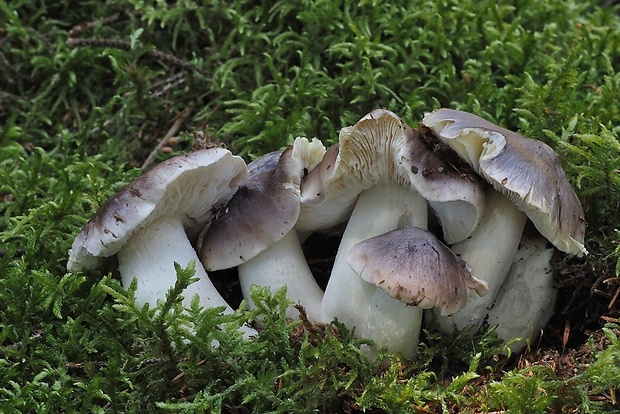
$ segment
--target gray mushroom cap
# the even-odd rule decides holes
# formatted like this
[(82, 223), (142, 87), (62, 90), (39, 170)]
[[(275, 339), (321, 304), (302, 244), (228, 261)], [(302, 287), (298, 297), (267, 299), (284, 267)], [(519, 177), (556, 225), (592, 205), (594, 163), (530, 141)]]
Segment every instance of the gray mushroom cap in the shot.
[(434, 130), (440, 139), (451, 147), (497, 190), (509, 197), (517, 207), (525, 213), (543, 236), (562, 251), (580, 256), (587, 253), (584, 246), (585, 226), (584, 213), (580, 202), (564, 173), (559, 157), (552, 148), (542, 142), (528, 138), (514, 132), (498, 126), (475, 115), (461, 111), (443, 108), (426, 115), (422, 123)]
[(481, 296), (485, 294), (488, 288), (485, 283), (471, 275), (465, 262), (455, 255), (430, 232), (419, 228), (410, 227), (394, 230), (365, 240), (357, 244), (348, 252), (347, 262), (362, 279), (382, 289), (391, 296), (399, 300), (425, 309), (440, 308), (442, 317), (451, 315), (463, 308), (467, 302), (469, 288), (473, 289)]
[(305, 169), (314, 167), (324, 154), (324, 146), (317, 140), (309, 141), (304, 138), (297, 138), (293, 146), (287, 148), (281, 154), (271, 153), (249, 165), (252, 174), (226, 206), (222, 213), (217, 215), (203, 230), (198, 243), (199, 256), (207, 270), (216, 270), (234, 267), (251, 259), (278, 241), (295, 226), (300, 210), (300, 183)]
[(208, 271), (234, 267), (252, 258), (285, 235), (293, 227), (299, 213), (299, 192), (293, 182), (298, 175), (296, 166), (291, 159), (292, 148), (288, 147), (279, 158), (278, 164), (272, 169), (266, 169), (250, 177), (246, 183), (242, 185), (221, 214), (217, 215), (206, 227), (198, 246), (200, 258)]
[(77, 271), (87, 268), (94, 268), (98, 263), (100, 257), (108, 257), (117, 253), (132, 237), (134, 233), (163, 216), (175, 216), (189, 232), (200, 229), (204, 223), (211, 219), (213, 212), (227, 203), (247, 176), (246, 165), (240, 157), (234, 156), (226, 149), (217, 148), (197, 151), (172, 158), (162, 162), (129, 184), (104, 203), (75, 239), (69, 254), (67, 267), (69, 271)]
[(282, 154), (285, 150), (279, 150), (270, 152), (260, 157), (253, 161), (247, 166), (248, 176), (249, 179), (252, 179), (252, 177), (266, 171), (274, 170), (275, 169)]

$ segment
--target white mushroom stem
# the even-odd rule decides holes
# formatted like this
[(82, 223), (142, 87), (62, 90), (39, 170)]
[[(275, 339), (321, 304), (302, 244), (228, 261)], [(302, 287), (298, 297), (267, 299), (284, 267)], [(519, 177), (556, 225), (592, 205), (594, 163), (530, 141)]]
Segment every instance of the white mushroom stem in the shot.
[[(365, 325), (361, 333), (362, 337), (373, 339), (375, 346), (366, 350), (367, 355), (372, 358), (380, 348), (386, 347), (392, 352), (400, 352), (405, 358), (412, 360), (416, 359), (423, 316), (423, 309), (396, 299), (389, 295), (382, 288), (376, 288), (368, 304), (368, 311)], [(426, 200), (419, 196), (411, 203), (411, 192), (405, 209), (411, 209), (412, 214), (403, 214), (398, 223), (397, 228), (414, 227), (426, 229), (428, 220), (428, 210)]]
[[(323, 292), (316, 282), (309, 268), (303, 253), (296, 231), (293, 229), (278, 241), (251, 259), (239, 265), (238, 270), (241, 289), (245, 298), (249, 298), (251, 285), (265, 286), (269, 287), (271, 292), (275, 292), (287, 285), (287, 297), (304, 307), (309, 320), (317, 322), (321, 321), (321, 303), (323, 296)], [(292, 306), (287, 309), (287, 318), (299, 319), (299, 312)], [(249, 306), (254, 306), (250, 301)]]
[[(557, 292), (553, 284), (553, 275), (550, 262), (553, 255), (553, 248), (546, 248), (546, 241), (543, 237), (535, 238), (524, 237), (507, 276), (498, 293), (493, 308), (489, 313), (488, 323), (491, 327), (497, 325), (496, 332), (499, 338), (509, 343), (512, 352), (519, 352), (526, 346), (528, 342), (536, 337), (549, 320), (553, 313)], [(516, 338), (521, 338), (517, 341), (510, 342)]]
[[(119, 269), (124, 288), (128, 288), (135, 277), (137, 281), (136, 302), (138, 306), (148, 303), (153, 307), (159, 299), (165, 298), (166, 293), (175, 284), (177, 279), (174, 262), (185, 268), (193, 259), (195, 263), (195, 276), (199, 280), (185, 289), (183, 304), (189, 305), (194, 295), (199, 294), (199, 304), (206, 308), (225, 307), (224, 313), (229, 314), (234, 311), (222, 297), (211, 282), (185, 232), (180, 218), (163, 216), (137, 232), (118, 253)], [(245, 336), (257, 334), (255, 330), (244, 325), (241, 329)]]
[[(376, 305), (370, 304), (377, 288), (373, 285), (362, 280), (350, 267), (346, 261), (347, 252), (355, 245), (361, 241), (395, 229), (408, 226), (412, 223), (422, 223), (426, 228), (427, 212), (427, 201), (413, 190), (407, 189), (397, 184), (380, 184), (367, 189), (360, 195), (344, 232), (335, 260), (330, 279), (327, 285), (322, 305), (322, 313), (324, 320), (330, 321), (336, 318), (351, 329), (356, 327), (359, 336), (374, 330), (367, 323), (369, 307), (376, 309)], [(401, 310), (408, 308), (403, 304)], [(375, 315), (375, 320), (380, 317)]]
[(480, 225), (469, 239), (451, 246), (451, 250), (470, 266), (472, 275), (488, 283), (488, 293), (482, 298), (470, 290), (468, 304), (461, 310), (450, 317), (437, 317), (441, 329), (445, 332), (451, 333), (455, 325), (459, 330), (471, 326), (471, 333), (475, 332), (484, 321), (507, 274), (511, 265), (519, 244), (527, 218), (507, 197), (494, 190), (489, 190), (487, 197), (488, 205), (483, 219)]
[(392, 297), (380, 288), (376, 288), (368, 305), (368, 312), (367, 321), (362, 336), (374, 340), (375, 347), (364, 349), (369, 358), (373, 358), (381, 347), (387, 347), (390, 352), (400, 352), (405, 359), (414, 360), (417, 354), (423, 314), (423, 309), (417, 306), (400, 301)]

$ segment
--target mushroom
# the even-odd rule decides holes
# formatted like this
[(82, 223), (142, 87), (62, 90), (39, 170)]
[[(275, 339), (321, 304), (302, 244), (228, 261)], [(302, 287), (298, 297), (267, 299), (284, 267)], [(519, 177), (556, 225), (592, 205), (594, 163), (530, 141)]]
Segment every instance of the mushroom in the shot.
[(489, 293), (483, 297), (470, 294), (470, 299), (466, 307), (461, 311), (447, 318), (438, 318), (437, 322), (443, 331), (452, 332), (454, 324), (460, 329), (471, 326), (471, 333), (475, 332), (483, 322), (503, 281), (507, 274), (517, 250), (519, 243), (527, 218), (525, 214), (516, 208), (510, 200), (499, 192), (489, 188), (487, 192), (487, 205), (482, 222), (470, 238), (454, 244), (450, 247), (452, 251), (468, 263), (475, 275), (489, 284)]
[(563, 252), (580, 256), (587, 253), (584, 244), (585, 225), (582, 206), (564, 174), (558, 155), (546, 144), (523, 136), (493, 124), (475, 115), (460, 111), (442, 108), (426, 115), (422, 123), (431, 128), (442, 143), (450, 147), (495, 189), (488, 196), (487, 216), (469, 239), (452, 245), (451, 249), (470, 265), (474, 274), (489, 284), (489, 295), (473, 298), (464, 309), (447, 320), (438, 318), (443, 330), (451, 331), (454, 324), (459, 330), (471, 325), (476, 330), (484, 320), (510, 267), (525, 225), (527, 216), (542, 235)]
[[(370, 312), (364, 330), (364, 336), (373, 339), (377, 348), (387, 347), (390, 352), (400, 352), (408, 359), (416, 358), (423, 309), (438, 308), (443, 316), (447, 316), (459, 311), (467, 302), (469, 288), (479, 295), (485, 295), (487, 288), (486, 284), (471, 275), (465, 262), (456, 256), (429, 231), (413, 227), (388, 232), (362, 241), (348, 251), (347, 262), (355, 273), (365, 281), (376, 287), (372, 300), (374, 311)], [(371, 355), (377, 350), (370, 350)]]
[(321, 162), (301, 181), (301, 211), (296, 227), (299, 232), (310, 232), (332, 228), (349, 220), (358, 197), (364, 190), (387, 183), (394, 183), (420, 194), (428, 203), (441, 223), (446, 241), (455, 242), (467, 238), (478, 225), (483, 212), (484, 196), (478, 177), (468, 171), (457, 170), (432, 152), (423, 141), (423, 134), (418, 130), (413, 130), (391, 111), (376, 109), (363, 117), (356, 125), (341, 129), (339, 142), (328, 148)]
[(350, 189), (342, 191), (331, 183), (338, 183), (343, 172), (338, 167), (340, 163), (338, 144), (334, 144), (327, 149), (319, 164), (310, 170), (301, 182), (300, 213), (296, 226), (297, 231), (301, 234), (307, 234), (317, 231), (333, 228), (345, 222), (349, 219), (357, 198), (361, 190), (353, 189), (349, 186), (340, 186)]
[[(194, 260), (197, 280), (185, 290), (184, 304), (188, 304), (194, 295), (199, 295), (202, 307), (224, 307), (224, 313), (232, 313), (232, 309), (216, 290), (202, 266), (188, 235), (211, 219), (214, 213), (226, 204), (247, 177), (245, 161), (226, 150), (218, 148), (198, 151), (175, 157), (160, 163), (125, 187), (108, 200), (85, 226), (75, 239), (69, 254), (67, 269), (73, 272), (95, 267), (101, 258), (117, 255), (123, 286), (127, 288), (135, 277), (137, 281), (136, 302), (139, 306), (146, 304), (155, 305), (176, 282), (175, 261), (184, 267)], [(251, 328), (243, 327), (245, 334), (255, 333)]]
[[(199, 244), (200, 255), (207, 270), (216, 270), (238, 266), (239, 280), (244, 297), (250, 299), (251, 285), (268, 286), (273, 292), (286, 285), (288, 297), (305, 308), (309, 319), (320, 321), (320, 305), (323, 295), (306, 262), (297, 233), (294, 228), (300, 211), (300, 182), (304, 174), (318, 163), (326, 150), (320, 141), (297, 138), (292, 146), (282, 152), (262, 157), (248, 166), (249, 177), (228, 204), (226, 211), (206, 226)], [(287, 310), (287, 317), (298, 318), (298, 312), (293, 306)]]
[[(328, 150), (323, 160), (302, 182), (302, 206), (298, 226), (298, 230), (308, 231), (335, 226), (352, 210), (338, 250), (322, 303), (322, 314), (325, 322), (337, 318), (350, 328), (364, 326), (368, 311), (368, 304), (376, 288), (362, 280), (346, 264), (346, 253), (358, 242), (400, 227), (413, 226), (426, 228), (428, 204), (434, 209), (444, 228), (444, 237), (453, 241), (465, 239), (479, 223), (484, 203), (484, 193), (477, 179), (461, 175), (435, 156), (423, 143), (417, 133), (407, 126), (400, 118), (390, 111), (380, 109), (371, 112), (353, 126), (341, 130), (337, 149)], [(319, 224), (312, 221), (314, 216), (320, 217)]]
[(564, 173), (559, 157), (555, 151), (543, 142), (526, 137), (491, 123), (475, 115), (461, 111), (443, 108), (426, 115), (422, 123), (434, 131), (440, 140), (448, 145), (481, 176), (497, 190), (508, 197), (520, 210), (524, 211), (542, 235), (561, 251), (580, 257), (588, 252), (584, 247), (585, 225), (583, 209), (579, 200)]
[(524, 234), (505, 280), (496, 297), (492, 308), (489, 312), (487, 322), (489, 326), (496, 326), (495, 331), (498, 337), (507, 343), (512, 352), (518, 352), (537, 336), (552, 316), (557, 295), (557, 290), (554, 286), (551, 262), (554, 250), (547, 246), (547, 242), (542, 236)]

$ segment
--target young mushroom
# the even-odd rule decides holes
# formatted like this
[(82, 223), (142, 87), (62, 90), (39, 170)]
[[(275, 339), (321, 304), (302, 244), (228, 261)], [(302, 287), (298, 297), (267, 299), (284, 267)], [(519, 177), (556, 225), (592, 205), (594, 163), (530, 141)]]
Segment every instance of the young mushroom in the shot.
[[(377, 348), (387, 347), (390, 352), (400, 352), (408, 359), (414, 359), (417, 353), (419, 334), (421, 326), (423, 309), (438, 308), (443, 316), (447, 316), (459, 311), (467, 302), (469, 288), (479, 295), (485, 295), (487, 288), (486, 284), (471, 275), (465, 262), (456, 256), (429, 231), (413, 227), (394, 230), (362, 241), (348, 251), (347, 262), (355, 273), (365, 281), (376, 287), (373, 300), (377, 309), (369, 315), (364, 331), (364, 336), (373, 339)], [(383, 300), (388, 297), (398, 300)]]
[(583, 209), (564, 173), (558, 156), (549, 146), (539, 141), (528, 138), (493, 124), (473, 114), (444, 108), (425, 115), (423, 123), (434, 131), (439, 140), (451, 148), (496, 190), (490, 190), (487, 216), (470, 239), (452, 245), (451, 249), (469, 264), (476, 275), (489, 284), (489, 294), (482, 298), (475, 298), (460, 312), (447, 319), (438, 319), (445, 331), (451, 331), (454, 325), (460, 329), (470, 326), (474, 326), (473, 333), (482, 324), (510, 267), (525, 225), (527, 216), (542, 235), (560, 250), (579, 256), (587, 253), (584, 244), (585, 225)]
[[(322, 314), (325, 322), (337, 318), (350, 328), (357, 327), (360, 335), (369, 311), (368, 306), (376, 288), (358, 277), (346, 263), (346, 255), (352, 247), (361, 241), (397, 228), (412, 226), (426, 228), (428, 207), (433, 208), (444, 228), (444, 237), (452, 241), (463, 240), (476, 228), (483, 213), (484, 193), (478, 180), (461, 175), (435, 156), (425, 145), (417, 134), (392, 112), (381, 109), (371, 112), (354, 125), (341, 130), (337, 150), (328, 150), (323, 160), (302, 182), (302, 207), (299, 222), (304, 223), (303, 231), (320, 230), (312, 220), (315, 215), (320, 217), (320, 225), (327, 228), (339, 223), (328, 218), (333, 217), (340, 220), (351, 211), (335, 260), (322, 304)], [(321, 214), (325, 209), (332, 215)]]
[(360, 191), (349, 189), (349, 191), (341, 191), (342, 184), (338, 185), (342, 179), (343, 170), (337, 167), (340, 165), (339, 144), (336, 143), (328, 148), (319, 163), (311, 169), (301, 182), (300, 213), (296, 226), (297, 231), (301, 234), (307, 234), (336, 227), (349, 219)]
[[(198, 295), (203, 307), (225, 307), (225, 313), (231, 313), (232, 309), (216, 290), (202, 266), (188, 235), (211, 219), (215, 211), (224, 207), (247, 177), (246, 166), (243, 160), (224, 149), (209, 149), (178, 156), (162, 162), (129, 184), (108, 200), (85, 226), (76, 238), (69, 253), (67, 269), (73, 272), (95, 267), (101, 258), (117, 255), (122, 283), (127, 288), (135, 277), (137, 281), (136, 302), (139, 306), (147, 303), (153, 305), (159, 300), (164, 299), (167, 292), (176, 282), (175, 262), (184, 267), (194, 260), (197, 280), (184, 291), (184, 304), (188, 304), (194, 295)], [(255, 333), (253, 329), (244, 326), (245, 335)]]
[[(217, 270), (238, 266), (239, 280), (244, 297), (249, 299), (252, 285), (267, 286), (274, 292), (286, 285), (288, 297), (304, 307), (310, 320), (321, 321), (320, 308), (323, 292), (316, 282), (306, 262), (295, 227), (300, 209), (300, 183), (304, 173), (315, 166), (323, 156), (325, 149), (320, 141), (297, 138), (292, 146), (277, 154), (271, 153), (248, 166), (249, 177), (228, 204), (226, 210), (205, 227), (199, 243), (200, 254), (207, 270)], [(298, 318), (298, 312), (293, 306), (287, 310), (287, 317)]]
[(547, 242), (541, 235), (524, 234), (507, 276), (496, 297), (492, 308), (489, 312), (487, 322), (489, 326), (496, 326), (495, 332), (499, 338), (507, 342), (512, 352), (518, 352), (537, 336), (552, 316), (557, 295), (557, 290), (554, 285), (551, 261), (554, 250), (547, 246)]
[(469, 326), (473, 334), (484, 321), (501, 285), (507, 274), (517, 250), (519, 243), (527, 218), (525, 214), (516, 208), (510, 200), (499, 192), (489, 188), (487, 192), (487, 205), (483, 219), (479, 226), (469, 239), (453, 244), (450, 248), (453, 252), (467, 262), (475, 275), (489, 284), (489, 293), (483, 297), (470, 294), (470, 301), (463, 310), (447, 318), (438, 318), (437, 322), (443, 331), (451, 333), (454, 325), (461, 329)]

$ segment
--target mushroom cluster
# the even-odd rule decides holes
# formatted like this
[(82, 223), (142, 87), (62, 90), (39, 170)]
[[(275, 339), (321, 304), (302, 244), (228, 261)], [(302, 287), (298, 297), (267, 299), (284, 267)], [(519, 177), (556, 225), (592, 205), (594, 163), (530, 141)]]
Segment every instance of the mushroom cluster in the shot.
[[(156, 303), (175, 282), (174, 262), (184, 265), (194, 260), (200, 282), (191, 285), (187, 296), (198, 294), (204, 307), (223, 306), (226, 313), (232, 311), (210, 282), (206, 272), (237, 267), (242, 294), (249, 300), (250, 286), (259, 285), (274, 291), (284, 286), (291, 301), (304, 307), (310, 320), (327, 323), (337, 318), (360, 336), (372, 339), (375, 345), (366, 350), (372, 356), (381, 346), (415, 359), (423, 316), (436, 319), (445, 332), (472, 326), (472, 333), (487, 321), (503, 340), (523, 339), (510, 344), (514, 351), (523, 348), (526, 339), (536, 335), (551, 315), (555, 298), (550, 262), (554, 250), (546, 242), (571, 255), (588, 254), (584, 247), (585, 224), (581, 204), (567, 180), (556, 153), (544, 143), (519, 135), (468, 113), (443, 108), (426, 115), (419, 127), (412, 129), (390, 110), (376, 109), (340, 132), (338, 143), (326, 149), (320, 141), (297, 138), (289, 148), (267, 154), (248, 165), (225, 149), (201, 150), (160, 163), (109, 200), (77, 236), (69, 255), (68, 270), (73, 271), (96, 266), (98, 257), (117, 255), (124, 286), (137, 277), (139, 303)], [(325, 291), (319, 287), (304, 256), (302, 244), (311, 233), (341, 231), (342, 237)], [(297, 307), (289, 307), (287, 317), (299, 317)], [(244, 327), (246, 336), (255, 332), (251, 327)]]

